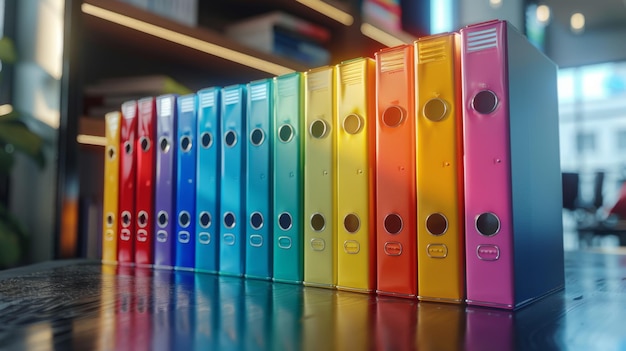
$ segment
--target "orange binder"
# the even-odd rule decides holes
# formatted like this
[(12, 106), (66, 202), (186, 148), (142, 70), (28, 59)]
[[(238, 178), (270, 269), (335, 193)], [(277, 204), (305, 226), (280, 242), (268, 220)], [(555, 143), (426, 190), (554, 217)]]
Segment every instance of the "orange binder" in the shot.
[(415, 138), (416, 134), (415, 111), (415, 70), (413, 45), (409, 44), (383, 49), (375, 53), (376, 62), (377, 124), (376, 178), (377, 266), (377, 292), (381, 294), (413, 297), (417, 296), (416, 219), (416, 159)]

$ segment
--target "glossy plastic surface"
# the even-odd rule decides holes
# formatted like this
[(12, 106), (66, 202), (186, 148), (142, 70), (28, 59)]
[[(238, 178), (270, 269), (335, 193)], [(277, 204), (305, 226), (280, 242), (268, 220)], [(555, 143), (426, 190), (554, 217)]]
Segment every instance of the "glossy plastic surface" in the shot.
[[(616, 252), (605, 254), (569, 250), (565, 256), (566, 288), (516, 311), (394, 298), (384, 301), (371, 294), (365, 294), (184, 271), (152, 270), (145, 274), (133, 269), (115, 272), (117, 267), (84, 260), (55, 261), (0, 272), (0, 322), (4, 329), (0, 336), (0, 344), (7, 350), (40, 349), (83, 349), (87, 350), (152, 349), (198, 350), (217, 349), (219, 340), (229, 340), (229, 344), (256, 350), (408, 349), (525, 350), (619, 348), (624, 339), (622, 308), (626, 290), (626, 258)], [(590, 324), (589, 316), (602, 315)]]
[(417, 239), (416, 206), (417, 191), (416, 186), (416, 158), (415, 69), (413, 45), (403, 45), (396, 47), (383, 49), (375, 54), (376, 64), (377, 123), (376, 177), (377, 289), (378, 293), (411, 297), (417, 295), (417, 260), (416, 243)]
[(370, 58), (361, 58), (344, 62), (337, 66), (337, 82), (337, 119), (335, 125), (337, 144), (337, 219), (336, 223), (337, 237), (337, 271), (339, 288), (362, 291), (372, 291), (376, 289), (376, 245), (375, 222), (375, 151), (376, 114), (375, 107), (375, 61)]
[(245, 155), (247, 142), (244, 125), (246, 113), (246, 85), (233, 85), (222, 89), (221, 94), (221, 129), (222, 135), (221, 140), (222, 144), (221, 149), (220, 216), (220, 251), (219, 256), (220, 264), (219, 273), (239, 276), (244, 274), (245, 266), (246, 228), (245, 209), (245, 176), (246, 172), (245, 161)]
[(197, 91), (198, 101), (198, 123), (196, 139), (198, 140), (197, 152), (196, 185), (196, 231), (195, 268), (198, 271), (215, 272), (219, 271), (219, 193), (221, 176), (220, 167), (220, 154), (221, 150), (220, 135), (220, 87), (213, 87)]
[(102, 224), (102, 261), (105, 263), (117, 263), (118, 219), (119, 172), (121, 112), (111, 112), (105, 115), (105, 130), (106, 144), (104, 150), (104, 171)]
[(180, 269), (195, 269), (195, 202), (196, 180), (196, 154), (197, 142), (196, 138), (197, 120), (197, 102), (195, 93), (178, 97), (177, 106), (178, 111), (177, 120), (177, 147), (176, 208), (176, 217), (171, 219), (176, 221), (175, 268)]
[(303, 182), (304, 203), (303, 205), (304, 215), (302, 219), (304, 235), (304, 284), (333, 287), (336, 283), (336, 249), (334, 243), (336, 239), (336, 228), (332, 225), (336, 222), (335, 203), (335, 179), (336, 175), (335, 160), (335, 144), (334, 137), (336, 133), (335, 120), (334, 67), (328, 67), (316, 68), (305, 73), (304, 104), (304, 125), (306, 129), (303, 134), (304, 161)]
[(302, 150), (301, 146), (303, 130), (303, 73), (296, 72), (273, 78), (274, 89), (273, 150), (274, 170), (273, 195), (274, 234), (273, 267), (273, 280), (298, 283), (303, 281), (303, 237), (302, 160)]
[(465, 266), (463, 186), (463, 157), (461, 83), (460, 66), (460, 39), (457, 32), (421, 38), (415, 42), (417, 83), (416, 88), (417, 128), (417, 187), (418, 191), (417, 204), (418, 235), (417, 239), (418, 255), (418, 295), (420, 299), (430, 299), (439, 301), (462, 302), (465, 296)]
[(272, 202), (272, 140), (273, 101), (272, 80), (267, 79), (251, 82), (247, 87), (247, 120), (245, 134), (247, 139), (246, 174), (246, 206), (245, 216), (242, 220), (246, 222), (246, 247), (245, 251), (246, 259), (245, 276), (266, 279), (272, 278), (273, 221)]
[(154, 213), (155, 171), (156, 127), (156, 112), (155, 99), (151, 97), (138, 100), (137, 137), (135, 146), (136, 152), (137, 171), (136, 176), (136, 201), (135, 216), (136, 220), (135, 251), (135, 263), (138, 265), (152, 265), (154, 261)]
[(177, 95), (163, 95), (156, 98), (157, 122), (157, 139), (156, 146), (155, 203), (153, 219), (155, 223), (156, 233), (154, 244), (154, 264), (158, 267), (173, 267), (175, 263), (175, 247), (176, 239), (175, 232), (176, 212), (175, 208), (176, 196), (176, 170), (177, 136), (176, 132), (177, 118)]
[(135, 145), (137, 129), (137, 102), (133, 100), (123, 103), (121, 108), (122, 116), (120, 135), (120, 159), (119, 170), (120, 174), (119, 179), (118, 220), (118, 262), (121, 264), (134, 264), (135, 258), (135, 212), (136, 160), (136, 154)]
[[(502, 22), (492, 22), (485, 24), (468, 27), (461, 30), (462, 44), (462, 60), (464, 80), (463, 93), (464, 123), (465, 178), (467, 281), (467, 299), (474, 301), (490, 301), (497, 304), (514, 306), (513, 267), (513, 251), (511, 217), (511, 181), (510, 168), (508, 86), (506, 64), (506, 25)], [(476, 221), (479, 215), (486, 212), (494, 213), (499, 219), (500, 225), (498, 233), (492, 236), (481, 235), (477, 228)], [(473, 103), (475, 96), (483, 91), (493, 92), (498, 98), (497, 106), (492, 110), (473, 107), (480, 105)], [(482, 250), (479, 245), (491, 245), (499, 251), (498, 259), (481, 259), (477, 250)], [(491, 37), (492, 47), (479, 46), (481, 34)], [(477, 110), (490, 113), (482, 113)]]

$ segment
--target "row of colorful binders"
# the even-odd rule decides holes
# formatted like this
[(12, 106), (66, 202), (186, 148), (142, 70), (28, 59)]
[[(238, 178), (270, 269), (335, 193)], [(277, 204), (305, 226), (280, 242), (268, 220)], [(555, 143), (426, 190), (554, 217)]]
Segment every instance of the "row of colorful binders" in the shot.
[(150, 97), (122, 104), (121, 111), (106, 115), (107, 139), (104, 192), (103, 261), (192, 270), (447, 302), (515, 309), (564, 286), (556, 66), (504, 20), (466, 26), (458, 32), (423, 37), (410, 44), (380, 50), (371, 58), (358, 58), (338, 64), (232, 86), (207, 88), (190, 95)]

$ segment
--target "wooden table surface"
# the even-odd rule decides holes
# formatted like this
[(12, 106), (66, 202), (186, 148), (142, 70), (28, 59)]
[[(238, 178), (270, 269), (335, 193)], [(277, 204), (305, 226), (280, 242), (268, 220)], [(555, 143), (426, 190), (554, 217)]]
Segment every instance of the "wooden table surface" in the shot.
[(567, 251), (566, 256), (566, 288), (518, 311), (510, 311), (408, 300), (199, 273), (116, 267), (85, 260), (54, 261), (0, 272), (0, 350), (331, 350), (461, 350), (626, 350), (626, 254)]

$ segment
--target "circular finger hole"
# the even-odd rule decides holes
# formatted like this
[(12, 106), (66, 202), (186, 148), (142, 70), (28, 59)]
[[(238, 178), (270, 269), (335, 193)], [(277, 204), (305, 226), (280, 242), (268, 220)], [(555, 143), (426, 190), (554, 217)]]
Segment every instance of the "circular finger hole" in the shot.
[(315, 121), (311, 123), (310, 130), (310, 134), (315, 138), (320, 139), (326, 136), (328, 130), (326, 122), (322, 120), (315, 120)]
[(442, 120), (446, 115), (447, 111), (447, 107), (446, 102), (439, 98), (435, 98), (430, 100), (424, 105), (423, 112), (426, 118), (432, 121), (437, 122)]
[(179, 224), (182, 228), (186, 228), (190, 223), (190, 214), (186, 211), (181, 211), (179, 215)]
[(112, 147), (109, 147), (107, 151), (107, 155), (110, 160), (113, 160), (115, 157), (116, 153), (115, 148), (111, 146)]
[(225, 134), (224, 139), (225, 145), (228, 147), (232, 147), (236, 144), (237, 140), (237, 136), (236, 132), (231, 130), (232, 131), (229, 131)]
[(294, 133), (293, 128), (292, 126), (288, 124), (283, 124), (285, 125), (280, 126), (278, 133), (279, 135), (279, 139), (283, 142), (288, 142), (292, 140)]
[(472, 100), (472, 105), (473, 109), (482, 114), (488, 114), (492, 112), (496, 109), (498, 102), (497, 95), (493, 91), (489, 90), (483, 90), (476, 94)]
[(159, 211), (157, 219), (159, 227), (164, 228), (168, 223), (168, 217), (167, 212), (163, 211)]
[(141, 137), (140, 139), (140, 143), (142, 151), (148, 151), (150, 147), (150, 140), (146, 137)]
[(131, 222), (131, 215), (129, 211), (124, 211), (121, 217), (123, 226), (126, 227), (130, 226)]
[(148, 219), (148, 215), (146, 211), (140, 211), (137, 218), (138, 223), (139, 227), (143, 228), (144, 227), (147, 225)]
[(250, 136), (250, 140), (252, 144), (252, 145), (257, 146), (261, 145), (263, 143), (265, 136), (263, 130), (259, 128), (255, 128), (251, 133)]
[(204, 211), (202, 213), (201, 211), (199, 218), (200, 226), (203, 228), (208, 228), (211, 224), (211, 216), (208, 212)]
[(190, 137), (188, 136), (183, 136), (180, 141), (180, 145), (181, 149), (183, 152), (187, 152), (191, 150), (192, 146), (192, 141)]
[(491, 212), (485, 212), (476, 217), (475, 224), (477, 231), (481, 234), (485, 236), (492, 236), (498, 233), (500, 229), (500, 221), (497, 215)]
[(349, 114), (351, 115), (346, 116), (343, 121), (343, 127), (346, 132), (350, 134), (355, 134), (359, 132), (362, 128), (363, 124), (363, 122), (362, 118), (358, 115), (354, 114)]
[(282, 230), (289, 230), (292, 226), (292, 218), (290, 214), (286, 212), (280, 214), (278, 218), (279, 226)]
[(359, 230), (360, 226), (360, 219), (356, 214), (352, 213), (349, 213), (344, 219), (344, 228), (350, 233), (355, 233)]
[(253, 212), (250, 217), (250, 224), (253, 229), (258, 230), (262, 228), (264, 223), (263, 219), (263, 215), (259, 212)]
[(400, 106), (394, 105), (386, 108), (382, 115), (382, 119), (385, 125), (392, 127), (397, 127), (403, 122), (404, 118), (404, 111)]
[(115, 220), (114, 214), (110, 213), (108, 213), (106, 217), (106, 223), (108, 227), (111, 227), (114, 223), (114, 218)]
[(201, 144), (204, 149), (208, 148), (212, 145), (213, 141), (213, 139), (212, 134), (208, 132), (204, 132), (201, 136)]
[(403, 223), (402, 219), (399, 214), (393, 213), (388, 215), (387, 215), (384, 220), (384, 227), (387, 232), (391, 234), (395, 234), (399, 233), (402, 229), (403, 227)]
[(227, 212), (224, 214), (223, 221), (225, 228), (230, 229), (234, 228), (236, 224), (236, 218), (233, 212)]
[(324, 230), (325, 226), (325, 219), (323, 215), (319, 213), (316, 213), (311, 216), (310, 220), (310, 224), (312, 229), (317, 232)]
[(133, 149), (132, 146), (132, 145), (129, 141), (125, 141), (124, 144), (124, 150), (127, 155), (131, 154)]
[(439, 213), (433, 213), (427, 217), (426, 222), (426, 227), (429, 232), (434, 235), (442, 235), (447, 231), (448, 227), (448, 223), (447, 219), (443, 214)]
[(170, 144), (169, 139), (165, 137), (161, 137), (159, 143), (160, 150), (164, 153), (165, 153), (169, 152), (170, 148)]

